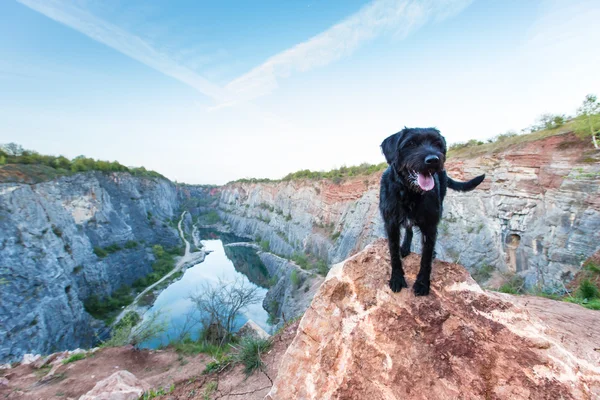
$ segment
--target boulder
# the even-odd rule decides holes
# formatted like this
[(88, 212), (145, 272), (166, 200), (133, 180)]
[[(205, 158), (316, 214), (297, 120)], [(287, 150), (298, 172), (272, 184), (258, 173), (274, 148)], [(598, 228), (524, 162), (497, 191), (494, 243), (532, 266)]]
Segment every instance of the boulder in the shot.
[(249, 320), (238, 330), (237, 335), (239, 337), (250, 337), (260, 339), (267, 339), (271, 337), (268, 333), (252, 320)]
[[(390, 268), (387, 240), (379, 240), (358, 254), (333, 268), (302, 319), (296, 336), (283, 357), (276, 380), (266, 399), (504, 399), (587, 399), (600, 398), (600, 313), (585, 309), (577, 305), (536, 298), (532, 307), (528, 307), (527, 299), (482, 290), (462, 266), (436, 261), (433, 267), (431, 294), (425, 297), (415, 297), (410, 288), (394, 294), (388, 287)], [(404, 261), (408, 284), (412, 287), (421, 259), (412, 253)]]
[(131, 373), (127, 371), (119, 371), (100, 381), (94, 386), (94, 388), (84, 395), (80, 397), (80, 400), (136, 400), (140, 398), (144, 392), (148, 391), (150, 387), (147, 383), (137, 378)]
[(32, 354), (24, 354), (21, 363), (23, 365), (27, 365), (36, 363), (37, 361), (41, 359), (41, 355), (39, 354), (36, 355)]

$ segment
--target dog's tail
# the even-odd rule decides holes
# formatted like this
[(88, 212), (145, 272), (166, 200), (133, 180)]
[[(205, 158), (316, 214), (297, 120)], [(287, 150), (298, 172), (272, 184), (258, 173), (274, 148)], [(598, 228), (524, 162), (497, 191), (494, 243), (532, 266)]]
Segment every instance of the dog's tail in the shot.
[(458, 191), (464, 191), (462, 192), (470, 191), (476, 188), (485, 178), (485, 173), (472, 179), (466, 182), (455, 181), (447, 175), (448, 187), (451, 189)]

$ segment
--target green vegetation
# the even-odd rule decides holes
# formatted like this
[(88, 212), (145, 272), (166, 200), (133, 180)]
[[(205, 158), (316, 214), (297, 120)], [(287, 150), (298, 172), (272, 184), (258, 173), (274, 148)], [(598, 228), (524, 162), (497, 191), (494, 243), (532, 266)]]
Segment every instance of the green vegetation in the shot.
[(172, 343), (171, 344), (175, 351), (181, 354), (187, 355), (206, 354), (210, 355), (215, 358), (220, 358), (226, 355), (227, 351), (225, 347), (215, 344), (211, 343), (206, 340), (195, 341), (187, 337), (182, 340)]
[(94, 294), (87, 298), (84, 302), (84, 307), (87, 312), (95, 318), (103, 320), (108, 324), (111, 323), (116, 311), (120, 310), (121, 308), (130, 304), (134, 299), (131, 293), (131, 289), (125, 285), (122, 285), (119, 289), (115, 290), (112, 294), (104, 298), (100, 298)]
[(56, 225), (52, 225), (52, 230), (54, 234), (58, 237), (62, 237), (62, 230), (58, 227)]
[(497, 290), (503, 293), (514, 294), (524, 294), (524, 278), (519, 275), (515, 274), (507, 276), (508, 280)]
[(108, 256), (108, 252), (106, 252), (103, 248), (99, 247), (95, 247), (94, 246), (93, 251), (97, 257), (102, 258)]
[(583, 299), (594, 299), (600, 297), (600, 292), (597, 286), (588, 279), (583, 279), (580, 284), (576, 293), (576, 297)]
[(334, 241), (338, 239), (340, 237), (341, 233), (340, 231), (336, 231), (338, 232), (334, 232), (330, 237), (332, 241)]
[(288, 174), (281, 179), (253, 178), (246, 178), (237, 180), (229, 183), (269, 183), (285, 181), (302, 180), (318, 180), (327, 179), (331, 180), (335, 183), (340, 183), (343, 179), (357, 176), (370, 175), (377, 172), (385, 170), (388, 165), (384, 162), (379, 164), (375, 164), (363, 163), (357, 166), (343, 166), (338, 169), (334, 169), (329, 171), (320, 171), (302, 170)]
[(153, 272), (144, 277), (138, 279), (133, 283), (133, 287), (140, 291), (156, 282), (173, 270), (175, 263), (175, 256), (180, 255), (181, 249), (177, 247), (167, 250), (166, 250), (160, 245), (153, 245), (153, 252), (156, 259), (152, 266)]
[(300, 283), (300, 278), (296, 269), (293, 269), (290, 275), (290, 280), (294, 288), (298, 288)]
[(326, 276), (329, 270), (328, 266), (326, 262), (322, 260), (318, 260), (314, 266), (314, 267), (320, 275), (325, 276)]
[(469, 157), (498, 152), (516, 144), (530, 142), (548, 137), (574, 131), (580, 138), (591, 138), (593, 145), (596, 149), (600, 148), (600, 103), (596, 95), (591, 94), (586, 96), (581, 106), (577, 111), (577, 115), (573, 117), (557, 114), (543, 114), (538, 119), (538, 123), (522, 130), (520, 134), (514, 131), (509, 131), (487, 140), (487, 143), (473, 139), (466, 142), (454, 143), (448, 147), (448, 157)]
[(175, 385), (171, 384), (168, 390), (163, 387), (162, 387), (158, 389), (151, 389), (147, 392), (146, 392), (142, 395), (141, 400), (148, 400), (167, 395), (171, 393), (175, 390)]
[(210, 381), (204, 385), (204, 391), (202, 395), (203, 400), (210, 400), (212, 394), (216, 391), (218, 387), (218, 383), (215, 381)]
[(270, 250), (270, 242), (267, 240), (261, 240), (260, 242), (260, 246), (262, 250), (262, 251), (267, 252)]
[(311, 269), (312, 265), (311, 267), (308, 257), (304, 254), (300, 253), (294, 253), (291, 258), (291, 260), (303, 269), (306, 270)]
[[(114, 243), (112, 244), (107, 246), (103, 248), (99, 247), (95, 247), (94, 246), (93, 251), (99, 258), (103, 258), (122, 249), (118, 244)], [(125, 248), (133, 248), (131, 247), (126, 247), (128, 246), (132, 246), (133, 242), (134, 243), (133, 247), (137, 247), (137, 242), (130, 241), (126, 244)]]
[(202, 223), (200, 224), (212, 225), (217, 223), (221, 220), (219, 215), (215, 210), (211, 210), (206, 213), (202, 214), (198, 217), (198, 222)]
[(218, 358), (213, 361), (208, 363), (205, 368), (202, 374), (219, 373), (223, 371), (233, 364), (234, 360), (231, 355), (227, 355), (222, 357)]
[(157, 172), (147, 170), (143, 167), (137, 168), (129, 168), (115, 161), (111, 162), (107, 161), (96, 160), (82, 156), (70, 160), (63, 156), (56, 156), (42, 155), (35, 151), (25, 149), (21, 146), (15, 143), (0, 145), (0, 164), (4, 168), (10, 165), (31, 166), (38, 166), (43, 168), (39, 169), (21, 168), (15, 172), (26, 172), (31, 171), (36, 181), (39, 181), (79, 172), (91, 171), (112, 172), (127, 172), (135, 176), (167, 179)]
[(261, 357), (261, 356), (271, 348), (272, 344), (269, 340), (255, 338), (249, 337), (245, 337), (240, 344), (239, 352), (236, 356), (236, 360), (244, 365), (246, 374), (250, 374), (256, 370), (265, 367)]
[(600, 288), (597, 286), (600, 281), (600, 267), (593, 263), (585, 264), (581, 273), (579, 284), (575, 290), (570, 291), (563, 286), (559, 288), (541, 290), (540, 288), (536, 288), (528, 290), (524, 290), (524, 282), (523, 278), (517, 275), (509, 275), (507, 282), (497, 289), (498, 291), (511, 294), (528, 294), (548, 298), (550, 299), (575, 303), (592, 310), (600, 310)]
[(596, 149), (600, 149), (598, 142), (600, 139), (600, 103), (598, 100), (596, 95), (588, 94), (578, 110), (578, 118), (576, 119), (575, 130), (576, 134), (581, 137), (591, 137), (593, 145)]
[(486, 281), (490, 278), (494, 270), (494, 267), (488, 264), (485, 264), (481, 266), (481, 267), (471, 274), (472, 278), (478, 283), (481, 284)]
[(139, 244), (137, 243), (139, 242), (135, 241), (129, 240), (131, 241), (127, 241), (124, 246), (125, 249), (132, 249), (137, 248)]
[(85, 353), (77, 353), (70, 356), (70, 357), (62, 361), (62, 364), (67, 364), (87, 358)]
[(135, 346), (160, 336), (167, 330), (167, 322), (159, 311), (151, 314), (142, 320), (136, 312), (130, 312), (124, 316), (112, 330), (110, 339), (102, 343), (102, 347), (118, 347), (130, 344)]

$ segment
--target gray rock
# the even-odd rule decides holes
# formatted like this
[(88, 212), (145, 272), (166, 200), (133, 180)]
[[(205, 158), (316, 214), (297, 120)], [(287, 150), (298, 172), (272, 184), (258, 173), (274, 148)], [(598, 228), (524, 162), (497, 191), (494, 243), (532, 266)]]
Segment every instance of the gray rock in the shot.
[[(60, 350), (92, 346), (104, 325), (99, 321), (94, 321), (84, 310), (83, 301), (91, 295), (106, 296), (122, 285), (130, 285), (137, 279), (151, 272), (152, 255), (151, 245), (159, 243), (166, 247), (177, 246), (181, 244), (177, 231), (169, 223), (176, 215), (180, 202), (175, 184), (163, 179), (134, 177), (128, 173), (111, 173), (87, 172), (33, 185), (10, 183), (0, 184), (0, 284), (2, 291), (0, 306), (0, 360), (13, 361), (30, 352), (47, 354)], [(101, 259), (93, 253), (94, 247), (105, 247), (117, 243), (122, 249)], [(139, 246), (129, 249), (123, 248), (128, 241), (135, 241)]]

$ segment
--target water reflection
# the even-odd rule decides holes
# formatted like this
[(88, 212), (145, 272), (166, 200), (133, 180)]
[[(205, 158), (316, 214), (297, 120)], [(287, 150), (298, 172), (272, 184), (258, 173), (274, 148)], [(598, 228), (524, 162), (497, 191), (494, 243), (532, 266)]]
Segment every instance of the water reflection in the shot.
[[(237, 279), (243, 280), (246, 285), (256, 287), (260, 298), (260, 302), (249, 306), (235, 323), (238, 328), (250, 318), (264, 329), (268, 331), (270, 327), (267, 323), (268, 313), (262, 308), (262, 301), (266, 295), (268, 276), (266, 269), (254, 249), (246, 247), (224, 247), (222, 244), (242, 241), (231, 235), (225, 236), (221, 235), (217, 236), (212, 232), (202, 232), (202, 237), (211, 237), (215, 239), (201, 240), (205, 250), (212, 251), (203, 262), (186, 270), (182, 278), (165, 289), (157, 298), (149, 313), (161, 312), (167, 323), (167, 331), (159, 337), (144, 343), (141, 347), (156, 348), (167, 344), (172, 340), (178, 337), (189, 322), (189, 313), (195, 307), (189, 296), (202, 289), (205, 284), (217, 284), (220, 279), (231, 283)], [(197, 338), (199, 326), (191, 331), (192, 340)]]

